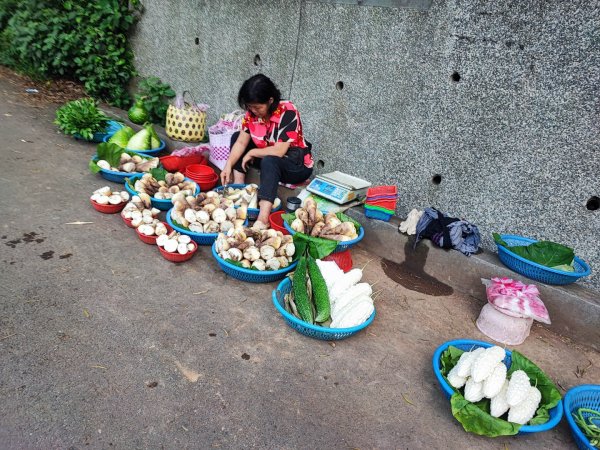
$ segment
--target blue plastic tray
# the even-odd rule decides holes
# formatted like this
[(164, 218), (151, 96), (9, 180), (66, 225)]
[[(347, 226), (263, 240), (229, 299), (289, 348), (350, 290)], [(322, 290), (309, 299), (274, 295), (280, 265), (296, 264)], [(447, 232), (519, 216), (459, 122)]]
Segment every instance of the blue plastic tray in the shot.
[[(202, 245), (212, 245), (216, 239), (219, 233), (199, 233), (184, 229), (174, 223), (171, 217), (172, 208), (167, 211), (166, 216), (167, 223), (175, 230), (183, 234), (190, 236), (197, 244)], [(249, 223), (247, 219), (244, 224), (245, 226)]]
[[(332, 253), (336, 253), (344, 251), (349, 249), (355, 246), (359, 242), (363, 239), (364, 235), (364, 227), (361, 226), (358, 235), (355, 239), (347, 241), (342, 241), (338, 242), (337, 246)], [(284, 219), (283, 221), (284, 226), (288, 232), (292, 235), (296, 233)]]
[[(600, 411), (600, 385), (580, 385), (568, 390), (563, 400), (565, 415), (578, 448), (581, 450), (593, 450), (596, 448), (591, 445), (589, 440), (580, 429), (575, 422), (572, 416), (579, 408), (587, 408)], [(600, 420), (597, 420), (596, 425), (600, 426)], [(587, 418), (586, 412), (583, 417)]]
[(307, 323), (301, 320), (289, 313), (285, 310), (284, 295), (290, 292), (292, 288), (292, 284), (289, 278), (285, 278), (272, 293), (272, 300), (275, 307), (280, 313), (289, 326), (300, 333), (309, 337), (322, 340), (340, 340), (352, 336), (370, 325), (375, 318), (376, 312), (374, 311), (368, 319), (362, 324), (355, 327), (347, 328), (329, 328)]
[[(576, 256), (574, 262), (574, 272), (569, 272), (553, 269), (528, 260), (518, 255), (501, 245), (497, 245), (498, 255), (501, 262), (514, 271), (533, 280), (539, 281), (547, 284), (558, 285), (564, 285), (572, 283), (576, 281), (580, 278), (589, 275), (591, 272), (590, 266), (581, 259)], [(513, 235), (500, 235), (503, 240), (510, 246), (521, 245), (526, 245), (537, 242), (536, 240)]]
[[(162, 211), (167, 211), (173, 207), (172, 201), (169, 199), (157, 199), (151, 196), (151, 202), (152, 206)], [(143, 176), (143, 174), (137, 174), (137, 175), (126, 177), (124, 181), (125, 190), (131, 194), (129, 195), (138, 195), (138, 192), (133, 189), (129, 186), (127, 182), (127, 178), (131, 179), (132, 183), (135, 184), (135, 181)], [(196, 189), (193, 195), (197, 195), (200, 193), (200, 189), (197, 183), (195, 181)], [(186, 177), (185, 180), (193, 182), (193, 180)]]
[[(260, 210), (257, 208), (248, 208), (247, 211), (247, 216), (249, 220), (256, 220), (258, 216)], [(247, 184), (230, 184), (226, 186), (228, 187), (237, 188), (243, 188), (247, 186)], [(217, 192), (224, 190), (225, 186), (220, 186), (213, 189), (213, 190)], [(278, 211), (281, 209), (281, 202), (280, 200), (280, 205), (276, 208), (271, 209), (271, 213)]]
[[(138, 175), (140, 176), (144, 174), (140, 172), (122, 172), (109, 170), (100, 168), (100, 175), (107, 180), (123, 184), (125, 183), (125, 178), (133, 177)], [(98, 158), (97, 154), (92, 157), (92, 160), (97, 162)], [(158, 167), (162, 167), (159, 163)], [(140, 155), (143, 156), (149, 156), (147, 155)]]
[[(125, 150), (135, 152), (144, 155), (155, 155), (162, 151), (165, 148), (166, 144), (161, 138), (160, 140), (161, 144), (158, 148), (147, 150), (135, 150), (126, 148)], [(108, 141), (112, 136), (112, 134), (107, 136), (103, 139), (104, 142), (108, 142)]]
[(276, 281), (283, 278), (296, 267), (298, 261), (294, 261), (286, 268), (274, 271), (261, 271), (242, 268), (228, 262), (221, 258), (217, 253), (215, 248), (216, 244), (215, 242), (212, 247), (212, 253), (214, 258), (225, 273), (235, 278), (245, 282), (264, 283)]
[[(471, 340), (454, 340), (452, 341), (447, 341), (436, 349), (432, 361), (434, 373), (440, 385), (445, 396), (449, 399), (456, 392), (445, 379), (441, 372), (441, 355), (448, 347), (453, 346), (464, 351), (470, 351), (479, 347), (488, 348), (494, 345), (483, 341)], [(561, 401), (556, 406), (549, 411), (550, 418), (546, 423), (539, 425), (523, 425), (520, 429), (518, 434), (525, 434), (546, 431), (556, 426), (561, 420), (563, 413), (563, 405)], [(511, 365), (512, 352), (505, 348), (507, 356), (503, 362), (509, 369)]]

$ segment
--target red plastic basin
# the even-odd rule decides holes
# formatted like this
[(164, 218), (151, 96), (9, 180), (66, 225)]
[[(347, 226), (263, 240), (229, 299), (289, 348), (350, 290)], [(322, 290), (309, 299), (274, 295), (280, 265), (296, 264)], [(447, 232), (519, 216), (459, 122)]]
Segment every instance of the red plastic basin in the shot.
[(269, 219), (270, 224), (271, 228), (277, 231), (281, 231), (285, 236), (290, 234), (284, 226), (283, 221), (282, 215), (287, 211), (281, 210), (270, 214)]
[(110, 204), (105, 205), (97, 203), (96, 201), (90, 199), (90, 201), (93, 207), (98, 211), (102, 213), (108, 214), (112, 214), (117, 213), (123, 210), (126, 204), (126, 202), (122, 202), (116, 205)]
[[(155, 245), (156, 243), (157, 235), (148, 236), (141, 233), (140, 232), (138, 228), (136, 228), (136, 232), (138, 236), (141, 240), (147, 244)], [(163, 222), (167, 229), (167, 233), (171, 233), (173, 230), (171, 226), (167, 223)]]
[(158, 246), (160, 252), (164, 258), (170, 261), (175, 262), (183, 262), (191, 259), (196, 252), (198, 248), (198, 246), (196, 242), (192, 240), (191, 242), (194, 246), (194, 250), (190, 251), (183, 255), (176, 252), (170, 252), (166, 251), (162, 246)]

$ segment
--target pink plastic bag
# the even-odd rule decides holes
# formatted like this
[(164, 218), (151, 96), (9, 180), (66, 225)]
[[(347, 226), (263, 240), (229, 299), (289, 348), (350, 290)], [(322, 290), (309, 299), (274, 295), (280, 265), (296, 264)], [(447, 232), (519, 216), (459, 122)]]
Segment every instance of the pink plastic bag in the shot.
[(539, 291), (535, 285), (525, 285), (524, 283), (508, 278), (500, 278), (496, 277), (489, 280), (481, 280), (486, 286), (487, 299), (489, 303), (501, 312), (514, 317), (529, 318), (548, 324), (551, 324), (549, 314), (543, 302), (539, 297)]

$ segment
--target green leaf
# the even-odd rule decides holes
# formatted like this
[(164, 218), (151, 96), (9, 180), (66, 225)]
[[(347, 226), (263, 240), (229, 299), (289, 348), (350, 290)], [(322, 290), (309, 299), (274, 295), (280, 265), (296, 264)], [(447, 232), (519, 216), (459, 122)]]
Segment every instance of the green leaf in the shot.
[(293, 236), (293, 241), (296, 248), (296, 255), (300, 256), (308, 252), (309, 255), (316, 259), (321, 259), (331, 254), (335, 249), (337, 247), (338, 241), (310, 236), (308, 236), (302, 233), (295, 233)]
[(512, 361), (511, 366), (507, 374), (509, 377), (517, 370), (522, 370), (526, 372), (530, 379), (532, 385), (537, 387), (542, 395), (542, 399), (535, 416), (529, 423), (533, 426), (547, 422), (549, 418), (549, 410), (556, 406), (561, 400), (561, 395), (552, 380), (535, 364), (517, 351), (512, 351)]
[(474, 433), (479, 435), (491, 437), (514, 435), (519, 432), (521, 425), (512, 423), (492, 416), (483, 409), (487, 407), (489, 411), (489, 399), (487, 402), (483, 401), (475, 404), (467, 401), (458, 391), (451, 396), (451, 408), (453, 416), (461, 423), (465, 431)]
[(124, 150), (116, 144), (112, 143), (102, 143), (97, 146), (97, 154), (98, 160), (104, 160), (108, 162), (112, 167), (118, 167), (120, 161), (120, 157)]
[(341, 212), (337, 212), (339, 213), (336, 213), (337, 218), (342, 222), (349, 222), (353, 223), (356, 229), (357, 234), (363, 226), (358, 222), (349, 216)]
[(101, 168), (97, 165), (95, 161), (93, 159), (89, 161), (88, 167), (91, 172), (95, 174), (99, 172), (100, 172)]
[(158, 181), (165, 180), (166, 175), (168, 171), (162, 167), (157, 167), (159, 168), (151, 169), (150, 172), (154, 179)]

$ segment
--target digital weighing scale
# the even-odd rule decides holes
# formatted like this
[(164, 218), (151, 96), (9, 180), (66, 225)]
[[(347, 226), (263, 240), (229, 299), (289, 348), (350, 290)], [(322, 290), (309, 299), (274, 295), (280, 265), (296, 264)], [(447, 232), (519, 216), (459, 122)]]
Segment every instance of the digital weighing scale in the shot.
[(367, 188), (371, 186), (369, 182), (358, 178), (338, 171), (335, 171), (330, 173), (317, 175), (306, 188), (310, 192), (339, 204), (343, 204), (362, 197), (366, 196)]

